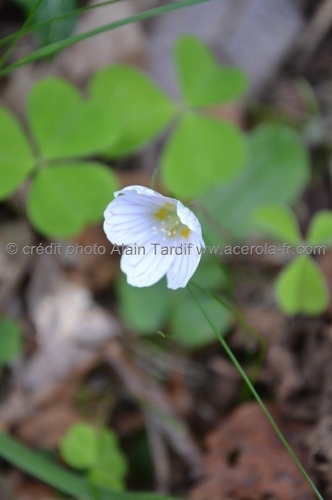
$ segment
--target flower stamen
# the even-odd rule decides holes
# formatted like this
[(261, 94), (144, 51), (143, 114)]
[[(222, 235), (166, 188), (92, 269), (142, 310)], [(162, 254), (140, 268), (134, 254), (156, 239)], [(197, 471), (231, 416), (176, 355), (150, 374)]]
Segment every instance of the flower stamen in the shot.
[(187, 239), (190, 235), (191, 231), (188, 226), (182, 224), (180, 219), (177, 213), (176, 206), (174, 204), (167, 202), (155, 213), (155, 216), (160, 223), (162, 227), (162, 231), (166, 233), (170, 237), (174, 237), (178, 234)]
[(190, 228), (188, 226), (184, 226), (182, 230), (181, 231), (181, 236), (182, 236), (186, 239), (188, 239), (191, 232)]

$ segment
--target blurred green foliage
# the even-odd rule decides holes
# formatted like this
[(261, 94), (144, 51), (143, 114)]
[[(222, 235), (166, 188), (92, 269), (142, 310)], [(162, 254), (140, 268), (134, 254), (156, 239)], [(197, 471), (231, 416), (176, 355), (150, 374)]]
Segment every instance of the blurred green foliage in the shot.
[(126, 460), (119, 446), (116, 434), (110, 430), (105, 428), (99, 430), (88, 424), (78, 423), (70, 428), (60, 442), (59, 449), (62, 456), (66, 463), (75, 469), (86, 471), (88, 480), (96, 486), (108, 488), (114, 490), (124, 490), (124, 480), (127, 470)]
[[(249, 153), (247, 165), (234, 180), (224, 184), (219, 184), (204, 193), (199, 199), (213, 220), (219, 221), (222, 227), (239, 241), (243, 240), (248, 234), (250, 230), (250, 220), (254, 211), (266, 203), (290, 204), (296, 201), (309, 180), (309, 163), (307, 149), (297, 133), (289, 127), (284, 125), (262, 124), (249, 134)], [(217, 243), (218, 234), (215, 224), (204, 218), (204, 231), (210, 241)], [(222, 236), (218, 239), (221, 244), (226, 240)]]
[(15, 360), (22, 350), (22, 337), (20, 328), (16, 322), (8, 318), (1, 318), (0, 321), (0, 368), (1, 368)]
[[(44, 26), (35, 29), (36, 34), (44, 46), (64, 39), (70, 36), (75, 26), (76, 19), (75, 15), (64, 19), (54, 21)], [(79, 0), (43, 0), (33, 17), (32, 22), (35, 24), (46, 21), (50, 21), (55, 17), (71, 12), (79, 6)], [(32, 12), (36, 4), (36, 0), (12, 0), (21, 7), (25, 14), (28, 15)]]
[[(121, 276), (118, 282), (117, 287), (121, 313), (127, 325), (142, 335), (155, 335), (157, 331), (165, 326), (175, 341), (189, 348), (196, 348), (206, 345), (216, 338), (211, 330), (208, 323), (197, 308), (190, 295), (186, 289), (171, 290), (166, 287), (165, 279), (150, 287), (142, 288), (135, 288), (126, 283), (125, 277)], [(192, 280), (193, 282), (210, 291), (218, 290), (226, 284), (226, 277), (219, 263), (208, 256), (204, 256)], [(200, 298), (205, 309), (209, 314), (214, 323), (222, 333), (226, 333), (232, 322), (231, 314), (223, 308), (211, 297), (202, 294)]]

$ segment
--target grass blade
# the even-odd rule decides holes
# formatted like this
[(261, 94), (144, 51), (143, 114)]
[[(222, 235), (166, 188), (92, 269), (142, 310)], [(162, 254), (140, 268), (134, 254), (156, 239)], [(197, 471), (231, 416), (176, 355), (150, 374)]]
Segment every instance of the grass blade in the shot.
[(34, 477), (70, 495), (77, 497), (85, 498), (90, 500), (90, 495), (83, 480), (78, 476), (58, 467), (22, 445), (9, 436), (4, 434), (0, 433), (0, 453), (1, 457)]
[(79, 15), (83, 14), (88, 11), (109, 5), (115, 3), (122, 1), (120, 0), (108, 0), (103, 2), (76, 9), (54, 17), (50, 19), (33, 24), (28, 26), (24, 24), (21, 29), (16, 32), (1, 39), (0, 40), (0, 46), (4, 45), (14, 39), (20, 32), (20, 37), (25, 34), (34, 31), (39, 28), (46, 26), (54, 22), (65, 19), (70, 17)]
[[(53, 463), (37, 453), (27, 448), (8, 435), (0, 433), (0, 456), (18, 468), (39, 480), (49, 485), (62, 492), (81, 500), (95, 500), (95, 494), (88, 482), (82, 477), (68, 471)], [(160, 496), (155, 494), (145, 493), (130, 493), (114, 492), (106, 490), (98, 490), (100, 500), (180, 500), (170, 497)]]
[(304, 477), (319, 500), (324, 500), (308, 474), (302, 465), (284, 436), (270, 413), (264, 404), (249, 378), (243, 369), (225, 340), (213, 324), (198, 300), (190, 285), (189, 284), (188, 290), (200, 311), (209, 324), (226, 353), (241, 376), (255, 399), (270, 423), (280, 440), (295, 463), (303, 477)]
[(142, 12), (130, 17), (107, 24), (84, 33), (73, 36), (61, 41), (53, 43), (45, 47), (41, 48), (21, 59), (15, 63), (8, 66), (0, 71), (0, 77), (10, 72), (19, 67), (29, 63), (52, 55), (66, 48), (92, 36), (132, 23), (154, 17), (171, 11), (201, 3), (205, 3), (211, 0), (181, 0), (181, 1), (164, 6), (159, 7)]
[(33, 8), (28, 16), (25, 21), (21, 29), (16, 33), (14, 35), (12, 42), (8, 48), (0, 59), (0, 68), (4, 65), (11, 53), (17, 43), (23, 34), (25, 29), (31, 22), (41, 4), (43, 0), (37, 0)]

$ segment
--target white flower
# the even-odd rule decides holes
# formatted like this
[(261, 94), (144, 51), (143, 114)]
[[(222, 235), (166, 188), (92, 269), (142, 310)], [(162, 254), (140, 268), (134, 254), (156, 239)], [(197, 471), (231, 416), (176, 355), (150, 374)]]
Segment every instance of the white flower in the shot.
[(134, 254), (123, 252), (121, 259), (121, 269), (127, 276), (127, 280), (130, 285), (138, 287), (150, 286), (158, 282), (166, 273), (168, 289), (176, 289), (185, 286), (196, 270), (200, 260), (200, 249), (204, 245), (200, 223), (194, 214), (179, 201), (162, 195), (148, 188), (140, 186), (129, 186), (115, 193), (115, 199), (109, 204), (104, 213), (105, 218), (104, 230), (108, 239), (115, 245), (127, 245), (132, 248), (135, 244), (144, 249)]

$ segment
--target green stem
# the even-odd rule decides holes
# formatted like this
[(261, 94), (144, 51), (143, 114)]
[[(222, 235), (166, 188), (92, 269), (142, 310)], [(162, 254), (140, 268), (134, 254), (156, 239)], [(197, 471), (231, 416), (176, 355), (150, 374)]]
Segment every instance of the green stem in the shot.
[(252, 384), (250, 380), (226, 342), (222, 336), (215, 327), (196, 297), (189, 284), (188, 289), (195, 302), (212, 329), (226, 353), (243, 379), (265, 415), (282, 443), (293, 460), (301, 473), (308, 483), (319, 500), (324, 500), (292, 449), (270, 413)]
[(15, 35), (12, 42), (3, 55), (0, 59), (0, 68), (3, 66), (9, 57), (12, 51), (21, 37), (22, 37), (24, 33), (24, 29), (30, 24), (38, 9), (43, 0), (37, 0), (33, 8), (30, 13), (27, 17), (21, 28)]
[(52, 55), (72, 45), (85, 39), (125, 25), (157, 16), (168, 12), (177, 10), (186, 7), (210, 1), (211, 0), (182, 0), (177, 2), (145, 11), (121, 20), (101, 26), (87, 32), (69, 37), (67, 39), (55, 42), (39, 49), (25, 57), (15, 63), (8, 66), (0, 71), (0, 76), (10, 73), (12, 70), (29, 63)]
[(234, 240), (234, 236), (231, 230), (225, 226), (224, 226), (212, 216), (210, 215), (209, 211), (205, 208), (204, 204), (196, 200), (193, 204), (195, 208), (196, 207), (201, 211), (206, 220), (220, 235), (222, 239), (223, 240), (230, 241)]
[(50, 24), (70, 17), (79, 15), (91, 10), (112, 4), (122, 0), (108, 0), (106, 1), (73, 10), (60, 15), (58, 15), (50, 19), (36, 23), (32, 25), (28, 26), (23, 25), (21, 29), (18, 31), (1, 39), (0, 42), (0, 46), (10, 42), (12, 40), (19, 34), (23, 35), (30, 32), (42, 27), (46, 26)]
[(266, 344), (263, 338), (260, 334), (245, 318), (239, 311), (231, 306), (225, 301), (213, 292), (207, 290), (195, 283), (190, 284), (198, 289), (212, 298), (229, 311), (236, 319), (241, 326), (252, 336), (256, 339), (259, 345), (260, 354), (258, 360), (255, 371), (254, 377), (250, 377), (255, 381), (257, 376), (265, 357), (266, 351)]

